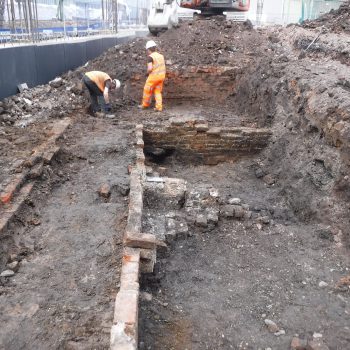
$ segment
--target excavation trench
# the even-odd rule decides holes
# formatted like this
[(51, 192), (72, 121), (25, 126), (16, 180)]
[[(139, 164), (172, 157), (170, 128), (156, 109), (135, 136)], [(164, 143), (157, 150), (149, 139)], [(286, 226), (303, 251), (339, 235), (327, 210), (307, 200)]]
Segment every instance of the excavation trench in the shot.
[[(259, 165), (263, 156), (260, 151), (270, 146), (271, 130), (213, 126), (201, 118), (173, 118), (163, 125), (144, 125), (144, 132), (147, 176), (144, 185), (144, 205), (141, 231), (151, 233), (168, 244), (168, 250), (158, 250), (154, 272), (142, 275), (139, 333), (139, 349), (288, 349), (294, 335), (298, 334), (302, 339), (312, 341), (313, 333), (322, 333), (331, 348), (345, 348), (348, 341), (346, 305), (336, 284), (346, 271), (347, 261), (342, 254), (334, 250), (332, 239), (317, 223), (307, 223), (300, 220), (271, 174), (263, 174)], [(265, 319), (273, 320), (278, 326), (272, 333), (267, 330)], [(338, 324), (336, 334), (331, 324)]]
[[(239, 112), (239, 108), (233, 103), (237, 90), (247, 88), (237, 78), (237, 72), (227, 70), (231, 76), (231, 83), (221, 84), (221, 96), (214, 97), (202, 87), (208, 79), (196, 80), (197, 89), (187, 89), (186, 81), (175, 75), (184, 86), (173, 91), (169, 113), (170, 117), (144, 123), (143, 136), (146, 161), (146, 179), (143, 186), (142, 232), (150, 233), (168, 244), (168, 249), (159, 249), (153, 273), (142, 274), (139, 331), (139, 349), (289, 349), (294, 334), (298, 334), (302, 342), (312, 344), (314, 334), (321, 333), (324, 338), (319, 342), (331, 349), (346, 348), (349, 342), (347, 305), (343, 298), (344, 287), (340, 281), (347, 274), (349, 260), (337, 247), (341, 247), (335, 224), (333, 230), (324, 224), (329, 217), (318, 204), (334, 195), (329, 190), (335, 176), (323, 160), (319, 161), (317, 150), (309, 147), (319, 142), (318, 132), (306, 134), (293, 119), (293, 128), (285, 129), (292, 122), (284, 117), (285, 111), (293, 109), (288, 93), (278, 100), (271, 96), (259, 97), (266, 112), (257, 115)], [(272, 320), (277, 326), (273, 332), (268, 330), (265, 320)], [(324, 143), (324, 155), (336, 154), (334, 150)], [(304, 167), (305, 175), (296, 185), (295, 179), (299, 177), (299, 167)], [(260, 108), (246, 101), (252, 111)], [(299, 156), (295, 159), (284, 156), (294, 153)], [(194, 102), (185, 102), (189, 93)], [(227, 73), (220, 72), (219, 81)], [(296, 113), (294, 119), (303, 118)]]
[[(241, 30), (233, 49), (230, 35), (215, 50), (225, 54), (212, 54), (206, 39), (195, 40), (206, 55), (202, 62), (223, 62), (214, 66), (195, 65), (203, 51), (194, 51), (190, 62), (188, 52), (177, 53), (167, 65), (168, 73), (164, 94), (164, 113), (158, 114), (150, 110), (136, 112), (136, 105), (145, 80), (140, 75), (144, 45), (141, 41), (113, 49), (105, 56), (65, 76), (66, 80), (80, 78), (85, 69), (117, 70), (126, 83), (113, 104), (115, 119), (97, 119), (85, 115), (75, 118), (75, 125), (59, 143), (62, 149), (53, 162), (45, 165), (32, 194), (7, 228), (2, 240), (4, 254), (3, 265), (17, 261), (19, 268), (13, 278), (1, 279), (1, 346), (7, 349), (107, 349), (110, 344), (110, 334), (115, 337), (115, 348), (124, 341), (134, 349), (139, 334), (139, 349), (288, 349), (295, 333), (305, 341), (320, 335), (329, 349), (347, 349), (349, 342), (349, 302), (348, 293), (349, 257), (343, 251), (348, 225), (346, 199), (347, 190), (346, 167), (341, 166), (346, 135), (339, 126), (326, 130), (328, 108), (318, 122), (318, 103), (316, 90), (321, 81), (314, 80), (315, 87), (306, 87), (299, 65), (311, 66), (309, 61), (302, 61), (289, 73), (283, 62), (260, 62), (257, 57), (279, 52), (271, 41), (254, 31)], [(20, 155), (26, 158), (28, 141), (20, 143), (1, 155), (4, 165)], [(77, 100), (85, 100), (80, 91), (62, 85), (57, 92), (69, 103), (73, 89)], [(317, 67), (305, 79), (317, 77), (333, 84)], [(264, 319), (276, 322), (276, 332), (269, 332)], [(138, 305), (138, 282), (139, 266), (142, 271), (140, 301)], [(140, 123), (135, 132), (143, 138), (133, 142), (132, 127)], [(141, 235), (129, 238), (130, 226)], [(149, 239), (146, 247), (140, 247), (140, 237)], [(38, 134), (42, 132), (40, 124), (30, 129)], [(110, 194), (103, 186), (100, 196), (97, 189), (106, 184), (110, 186)], [(221, 38), (221, 30), (207, 30)], [(17, 171), (6, 166), (6, 176)], [(124, 54), (136, 58), (134, 66)], [(126, 201), (130, 177), (129, 209)], [(345, 115), (345, 107), (339, 106), (340, 114)]]
[[(146, 179), (143, 186), (144, 193), (143, 197), (144, 209), (142, 232), (150, 232), (167, 243), (171, 243), (179, 235), (186, 236), (188, 226), (186, 220), (190, 224), (196, 223), (200, 226), (205, 227), (209, 225), (213, 228), (218, 223), (222, 201), (215, 186), (209, 187), (204, 191), (205, 198), (200, 199), (201, 193), (187, 187), (188, 179), (178, 178), (174, 172), (173, 166), (181, 168), (215, 165), (228, 162), (232, 164), (240, 159), (253, 156), (267, 146), (271, 133), (268, 129), (263, 129), (240, 127), (219, 127), (210, 125), (204, 118), (184, 117), (174, 117), (160, 125), (145, 125), (143, 129), (144, 147), (148, 168)], [(251, 215), (247, 207), (242, 207), (236, 203), (232, 203), (221, 210), (221, 215), (226, 216), (240, 218)], [(206, 207), (201, 208), (203, 203), (207, 203)], [(197, 186), (206, 186), (199, 182)], [(180, 222), (176, 223), (176, 218), (180, 218)], [(181, 229), (178, 234), (177, 229)]]
[[(16, 273), (10, 278), (1, 277), (0, 310), (0, 349), (108, 349), (110, 341), (110, 328), (113, 321), (113, 310), (122, 256), (122, 238), (125, 226), (124, 217), (127, 206), (127, 190), (129, 186), (127, 167), (132, 156), (128, 151), (131, 145), (127, 129), (120, 123), (117, 127), (108, 121), (89, 117), (84, 114), (75, 117), (71, 127), (55, 145), (61, 149), (50, 162), (43, 165), (42, 173), (37, 174), (35, 186), (13, 218), (1, 235), (2, 254), (2, 263), (9, 264)], [(19, 198), (15, 195), (14, 202)]]

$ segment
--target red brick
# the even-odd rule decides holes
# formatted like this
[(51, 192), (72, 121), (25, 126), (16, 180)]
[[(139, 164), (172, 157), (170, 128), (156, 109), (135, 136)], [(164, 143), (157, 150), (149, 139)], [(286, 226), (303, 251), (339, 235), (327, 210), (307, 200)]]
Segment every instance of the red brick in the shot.
[[(167, 247), (166, 243), (157, 239), (153, 234), (144, 233), (134, 234), (136, 233), (125, 232), (124, 239), (124, 243), (128, 243), (130, 244), (125, 244), (125, 246), (131, 248), (150, 249), (154, 249), (159, 247), (161, 248), (162, 247), (167, 248)], [(136, 245), (140, 244), (140, 246)]]
[(57, 154), (60, 149), (60, 147), (58, 146), (54, 146), (47, 150), (45, 151), (43, 155), (43, 159), (45, 164), (49, 164), (54, 156)]
[[(138, 304), (139, 292), (130, 290), (120, 290), (117, 295), (115, 301), (114, 320), (114, 324), (121, 322), (130, 325), (137, 325), (138, 319)], [(130, 335), (135, 335), (134, 333)]]
[(123, 257), (120, 281), (121, 285), (120, 290), (130, 290), (139, 291), (139, 284), (140, 262), (140, 249), (135, 249), (129, 249), (134, 251), (133, 254), (124, 255)]
[(139, 262), (140, 260), (140, 249), (135, 249), (127, 247), (125, 247), (123, 253), (122, 263), (123, 262)]
[(28, 183), (20, 190), (16, 199), (12, 205), (7, 205), (7, 206), (0, 209), (0, 233), (5, 229), (13, 217), (21, 207), (25, 200), (33, 189), (34, 183)]
[(24, 181), (25, 179), (25, 174), (21, 173), (14, 176), (13, 180), (7, 185), (5, 189), (0, 195), (0, 200), (2, 204), (6, 204), (10, 202), (13, 197), (15, 193), (20, 187)]
[(129, 247), (140, 248), (151, 249), (155, 249), (157, 241), (154, 235), (150, 234), (146, 234), (142, 233), (138, 234), (134, 234), (126, 232), (124, 240), (124, 244)]
[(129, 330), (130, 326), (120, 322), (115, 325), (113, 325), (111, 331), (110, 350), (137, 350), (137, 337), (133, 337), (129, 336), (130, 332)]
[[(140, 261), (125, 261), (123, 256), (123, 260), (121, 273), (124, 274), (131, 274), (137, 277), (138, 275), (139, 273), (139, 265)], [(137, 280), (137, 278), (136, 277), (136, 282)]]

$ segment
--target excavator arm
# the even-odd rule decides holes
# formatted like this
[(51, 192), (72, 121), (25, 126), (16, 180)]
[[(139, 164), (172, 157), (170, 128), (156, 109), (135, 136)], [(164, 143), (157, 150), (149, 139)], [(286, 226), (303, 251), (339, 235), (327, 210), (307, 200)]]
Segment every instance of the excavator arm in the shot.
[(250, 0), (180, 0), (180, 7), (187, 8), (195, 10), (199, 10), (205, 15), (212, 15), (221, 14), (225, 11), (230, 12), (245, 12), (249, 10), (250, 6)]
[[(148, 17), (148, 27), (150, 32), (155, 35), (172, 27), (178, 25), (177, 4), (177, 0), (153, 0), (149, 16)], [(202, 16), (222, 15), (224, 11), (231, 12), (244, 12), (249, 10), (250, 6), (250, 0), (180, 0), (180, 7), (201, 11)]]

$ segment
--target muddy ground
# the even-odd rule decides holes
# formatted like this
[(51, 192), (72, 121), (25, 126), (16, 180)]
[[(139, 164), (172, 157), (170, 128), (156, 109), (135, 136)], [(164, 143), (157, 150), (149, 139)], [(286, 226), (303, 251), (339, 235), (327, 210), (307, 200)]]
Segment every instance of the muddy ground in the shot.
[[(142, 301), (140, 316), (140, 349), (288, 349), (295, 333), (303, 340), (312, 339), (315, 333), (329, 349), (346, 349), (350, 347), (349, 312), (349, 277), (350, 121), (350, 39), (348, 29), (341, 26), (349, 16), (349, 6), (318, 21), (296, 26), (255, 29), (248, 25), (226, 22), (219, 18), (187, 23), (156, 38), (167, 61), (168, 76), (164, 93), (164, 110), (162, 114), (137, 109), (145, 77), (145, 38), (109, 49), (102, 56), (51, 84), (34, 88), (0, 103), (0, 189), (4, 189), (10, 177), (24, 170), (22, 164), (35, 147), (46, 139), (55, 120), (70, 115), (73, 125), (60, 142), (62, 149), (51, 165), (47, 165), (31, 197), (10, 227), (1, 237), (2, 272), (8, 262), (19, 261), (14, 277), (0, 277), (0, 308), (1, 312), (0, 349), (108, 349), (113, 303), (118, 287), (121, 242), (127, 206), (128, 165), (134, 162), (132, 129), (135, 124), (165, 121), (174, 116), (204, 116), (211, 124), (270, 128), (273, 135), (267, 148), (259, 154), (232, 164), (193, 167), (172, 158), (165, 163), (169, 175), (186, 179), (191, 191), (213, 184), (224, 197), (238, 197), (257, 213), (269, 214), (269, 222), (260, 226), (253, 220), (222, 219), (214, 229), (207, 230), (190, 223), (189, 236), (184, 240), (175, 242), (167, 254), (160, 255), (155, 274), (144, 279), (142, 289), (152, 294), (152, 301)], [(79, 84), (83, 73), (91, 69), (104, 70), (122, 80), (123, 86), (112, 98), (114, 118), (94, 118), (86, 114), (87, 99)], [(276, 336), (267, 330), (264, 319), (271, 319), (286, 333)], [(111, 185), (111, 196), (105, 200), (98, 195), (98, 188), (105, 183)], [(320, 32), (323, 24), (322, 33), (317, 42), (307, 49)]]
[[(122, 237), (127, 209), (127, 198), (121, 189), (128, 187), (127, 166), (131, 158), (130, 149), (129, 126), (114, 125), (110, 122), (81, 115), (76, 118), (73, 126), (62, 141), (62, 149), (54, 164), (45, 168), (42, 180), (37, 184), (25, 207), (7, 232), (2, 235), (2, 244), (6, 246), (10, 261), (19, 261), (19, 269), (14, 278), (1, 278), (0, 306), (1, 312), (0, 349), (107, 349), (109, 345), (109, 336), (113, 313), (114, 301), (117, 290), (122, 251)], [(102, 184), (108, 184), (111, 188), (110, 198), (101, 198), (97, 192)]]
[[(215, 167), (182, 165), (167, 163), (167, 175), (187, 179), (189, 190), (203, 191), (203, 187), (217, 189), (221, 198), (238, 198), (249, 207), (253, 214), (251, 219), (221, 219), (215, 228), (202, 228), (191, 224), (188, 238), (177, 240), (167, 254), (159, 259), (156, 274), (144, 278), (142, 287), (143, 291), (152, 295), (152, 301), (148, 295), (141, 303), (140, 349), (289, 349), (292, 339), (295, 335), (304, 340), (312, 340), (314, 333), (321, 333), (325, 345), (332, 349), (347, 349), (350, 343), (348, 292), (337, 285), (342, 277), (349, 274), (349, 258), (347, 253), (335, 244), (332, 235), (320, 224), (307, 224), (299, 220), (286, 202), (279, 185), (270, 186), (256, 176), (257, 157), (252, 157), (233, 164), (222, 164)], [(264, 322), (265, 318), (271, 320), (286, 333), (278, 336), (269, 332)], [(268, 215), (270, 223), (259, 226), (253, 218), (257, 214)]]

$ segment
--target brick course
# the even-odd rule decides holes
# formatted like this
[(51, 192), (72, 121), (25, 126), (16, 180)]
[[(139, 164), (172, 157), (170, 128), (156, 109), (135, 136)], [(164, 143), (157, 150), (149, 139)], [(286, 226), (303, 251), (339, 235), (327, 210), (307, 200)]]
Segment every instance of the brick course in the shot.
[(136, 139), (135, 144), (136, 161), (134, 166), (129, 166), (130, 178), (129, 209), (127, 223), (124, 235), (124, 253), (120, 278), (120, 288), (115, 301), (114, 319), (111, 331), (110, 346), (111, 350), (137, 350), (138, 328), (139, 272), (152, 272), (156, 258), (156, 247), (159, 243), (153, 234), (142, 233), (143, 188), (141, 183), (144, 181), (146, 172), (145, 165), (145, 157), (143, 151), (144, 144), (143, 139), (143, 125), (137, 125), (135, 132)]
[(202, 119), (186, 118), (172, 118), (166, 125), (149, 125), (144, 128), (144, 141), (145, 145), (169, 150), (175, 150), (176, 156), (185, 161), (208, 164), (217, 164), (220, 162), (231, 161), (245, 155), (256, 153), (265, 148), (268, 143), (271, 136), (271, 131), (267, 129), (259, 129), (243, 127), (210, 127)]

